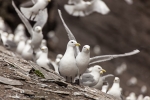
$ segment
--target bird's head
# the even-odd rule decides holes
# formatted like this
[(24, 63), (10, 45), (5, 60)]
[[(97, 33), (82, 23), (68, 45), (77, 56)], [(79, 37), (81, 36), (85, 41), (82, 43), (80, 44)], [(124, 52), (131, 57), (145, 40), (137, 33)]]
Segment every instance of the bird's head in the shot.
[(21, 31), (24, 30), (25, 30), (25, 28), (23, 24), (19, 24), (17, 27), (17, 31), (18, 29), (20, 31), (21, 29)]
[(107, 71), (105, 70), (101, 67), (102, 66), (96, 65), (93, 67), (93, 70), (100, 72), (100, 74), (102, 74)]
[(90, 52), (90, 46), (89, 45), (85, 45), (84, 47), (83, 45), (82, 51), (85, 52)]
[(114, 82), (115, 83), (119, 83), (120, 81), (121, 80), (117, 77), (115, 77)]
[(42, 46), (41, 48), (42, 52), (48, 53), (46, 52), (48, 52), (48, 48), (46, 46)]
[(58, 54), (56, 58), (60, 59), (64, 56), (62, 54)]
[(68, 43), (68, 46), (76, 47), (74, 46), (79, 46), (81, 45), (74, 40), (70, 40)]
[(42, 45), (46, 45), (47, 43), (47, 42), (44, 38), (41, 43)]
[(35, 29), (36, 32), (39, 33), (43, 30), (42, 29), (40, 26), (36, 26)]

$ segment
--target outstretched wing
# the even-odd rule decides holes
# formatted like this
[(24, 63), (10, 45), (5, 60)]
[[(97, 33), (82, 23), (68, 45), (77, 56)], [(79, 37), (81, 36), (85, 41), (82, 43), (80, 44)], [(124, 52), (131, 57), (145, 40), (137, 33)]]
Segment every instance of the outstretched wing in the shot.
[(106, 77), (107, 78), (115, 76), (112, 74), (108, 74), (104, 76), (102, 76), (102, 80), (105, 81)]
[[(88, 15), (92, 13), (94, 11), (95, 11), (104, 15), (110, 12), (110, 10), (105, 3), (101, 0), (93, 0), (90, 4), (89, 2), (89, 7), (88, 5), (85, 11), (84, 11), (86, 15)], [(88, 2), (87, 1), (87, 3), (88, 3)]]
[[(62, 17), (61, 11), (58, 9), (58, 12), (64, 26), (68, 34), (69, 41), (70, 40), (75, 40), (76, 42), (76, 40), (73, 34), (68, 27), (64, 21)], [(77, 45), (75, 49), (77, 50), (75, 50), (76, 54), (75, 56), (77, 56), (80, 51), (78, 46)]]
[(98, 63), (111, 60), (115, 58), (121, 57), (130, 56), (136, 54), (140, 52), (137, 48), (135, 51), (134, 49), (134, 51), (122, 54), (117, 54), (119, 55), (115, 54), (117, 55), (108, 55), (98, 56), (90, 58), (90, 62), (89, 65)]
[(16, 11), (18, 15), (22, 21), (25, 25), (27, 29), (31, 36), (32, 36), (33, 32), (34, 32), (32, 27), (28, 20), (26, 19), (16, 6), (13, 0), (12, 0), (12, 4)]
[(43, 10), (39, 11), (39, 13), (37, 17), (37, 20), (34, 26), (33, 25), (33, 30), (36, 26), (40, 26), (43, 30), (43, 28), (47, 21), (48, 17), (47, 8), (46, 8)]

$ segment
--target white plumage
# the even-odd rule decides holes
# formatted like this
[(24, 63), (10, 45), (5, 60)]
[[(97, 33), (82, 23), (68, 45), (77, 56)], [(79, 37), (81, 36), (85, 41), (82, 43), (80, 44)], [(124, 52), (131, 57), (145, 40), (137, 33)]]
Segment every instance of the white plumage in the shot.
[(65, 10), (71, 15), (75, 16), (79, 16), (81, 17), (91, 14), (92, 12), (96, 12), (100, 13), (104, 15), (108, 13), (110, 11), (106, 4), (101, 0), (93, 0), (89, 2), (88, 1), (86, 2), (82, 0), (69, 0), (69, 2), (67, 3), (71, 4), (75, 4), (73, 5), (67, 5), (69, 4), (64, 5)]

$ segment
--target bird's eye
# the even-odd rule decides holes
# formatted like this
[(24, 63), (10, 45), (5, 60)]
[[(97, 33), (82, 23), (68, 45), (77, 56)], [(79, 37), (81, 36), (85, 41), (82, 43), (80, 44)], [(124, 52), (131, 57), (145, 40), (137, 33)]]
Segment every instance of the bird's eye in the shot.
[(70, 42), (73, 43), (73, 42), (74, 41)]

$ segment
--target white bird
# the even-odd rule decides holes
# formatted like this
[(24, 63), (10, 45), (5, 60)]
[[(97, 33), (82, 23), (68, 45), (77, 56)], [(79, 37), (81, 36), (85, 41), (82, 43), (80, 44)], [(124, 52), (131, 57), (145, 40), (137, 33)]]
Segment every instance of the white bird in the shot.
[(150, 100), (150, 96), (145, 96), (143, 100)]
[(41, 47), (46, 46), (47, 45), (47, 41), (44, 39), (43, 38), (40, 46)]
[(145, 94), (147, 91), (147, 86), (143, 85), (141, 88), (141, 91), (139, 91), (143, 94)]
[(105, 3), (101, 0), (93, 0), (89, 2), (90, 1), (76, 0), (69, 0), (69, 3), (73, 3), (75, 5), (67, 5), (69, 4), (64, 5), (65, 10), (71, 15), (75, 16), (79, 16), (81, 17), (86, 16), (94, 12), (96, 12), (100, 13), (104, 15), (108, 13), (109, 11), (110, 13), (110, 10)]
[(12, 31), (10, 27), (5, 23), (4, 19), (0, 16), (0, 29), (1, 31), (11, 33)]
[(36, 61), (37, 64), (41, 67), (49, 71), (50, 69), (54, 70), (54, 67), (51, 63), (51, 61), (48, 57), (48, 48), (45, 46), (44, 46), (41, 48), (42, 52), (39, 57)]
[(0, 30), (0, 45), (3, 45), (2, 36), (2, 32)]
[(4, 45), (5, 45), (7, 40), (8, 34), (7, 32), (1, 32), (1, 37), (3, 44)]
[(10, 33), (11, 34), (8, 34), (7, 40), (12, 41), (14, 41), (14, 34)]
[(90, 46), (89, 45), (85, 45), (82, 49), (82, 51), (78, 53), (78, 55), (76, 57), (76, 63), (79, 70), (79, 76), (81, 76), (86, 70), (89, 64), (90, 52)]
[(116, 68), (115, 73), (117, 75), (121, 75), (127, 68), (127, 67), (126, 63), (122, 63), (121, 65)]
[(55, 50), (58, 45), (57, 45), (59, 41), (58, 37), (57, 37), (55, 32), (54, 31), (50, 31), (50, 33), (49, 31), (47, 35), (48, 39), (47, 42), (48, 40), (47, 44), (48, 42), (48, 47), (53, 50)]
[(109, 83), (108, 82), (104, 82), (101, 90), (102, 92), (106, 93), (108, 89), (109, 85)]
[(24, 25), (21, 23), (19, 24), (18, 25), (15, 30), (14, 33), (15, 35), (18, 34), (19, 30), (20, 31), (24, 32), (22, 34), (24, 33), (25, 29)]
[(17, 46), (16, 52), (19, 54), (21, 54), (23, 50), (25, 47), (26, 43), (25, 38), (22, 38), (22, 36)]
[(103, 75), (105, 76), (100, 75), (98, 83), (95, 85), (91, 87), (93, 87), (100, 90), (102, 87), (105, 80), (110, 77), (113, 77), (115, 75), (109, 74), (107, 75)]
[(69, 82), (73, 82), (74, 83), (75, 82), (74, 78), (78, 75), (78, 67), (77, 67), (75, 58), (74, 53), (74, 47), (77, 46), (81, 45), (74, 40), (70, 40), (67, 45), (66, 51), (64, 55), (60, 61), (58, 70), (59, 70), (60, 75), (64, 77), (65, 79), (66, 77), (66, 81)]
[[(14, 35), (13, 34), (9, 34), (5, 32), (5, 33), (2, 37), (3, 44), (6, 48), (6, 49), (14, 51), (16, 51), (17, 45), (14, 41)], [(2, 32), (2, 34), (3, 34), (3, 33)]]
[(21, 55), (24, 59), (29, 60), (33, 60), (33, 51), (31, 45), (31, 40), (27, 40), (27, 42), (23, 50)]
[(95, 45), (93, 49), (94, 54), (99, 55), (101, 53), (101, 49), (99, 45)]
[(26, 18), (32, 20), (37, 21), (38, 18), (40, 14), (39, 12), (43, 10), (46, 10), (47, 11), (46, 7), (51, 0), (32, 0), (34, 4), (35, 5), (29, 8), (20, 7), (21, 12), (23, 13)]
[(86, 86), (92, 87), (96, 85), (99, 81), (100, 77), (100, 74), (104, 73), (102, 72), (107, 72), (103, 69), (102, 68), (102, 67), (98, 65), (95, 65), (91, 70), (91, 72), (82, 74), (81, 78), (80, 79), (80, 84)]
[(127, 83), (128, 86), (132, 86), (136, 85), (138, 80), (137, 79), (136, 77), (131, 77), (127, 82)]
[(137, 100), (143, 100), (143, 95), (141, 93), (137, 98)]
[(134, 92), (131, 92), (127, 98), (126, 96), (126, 100), (137, 100), (136, 96)]
[(133, 3), (133, 0), (125, 0), (127, 4), (128, 3), (130, 5), (134, 4)]
[(15, 30), (14, 33), (15, 37), (14, 35), (14, 42), (19, 43), (20, 39), (20, 37), (23, 38), (23, 36), (26, 40), (27, 39), (25, 31), (25, 28), (23, 24), (19, 24)]
[(47, 42), (44, 38), (41, 43), (40, 48), (39, 47), (36, 51), (36, 53), (34, 53), (34, 61), (36, 61), (38, 59), (42, 52), (41, 48), (44, 46), (46, 46)]
[[(22, 21), (25, 25), (27, 29), (31, 36), (31, 45), (35, 53), (35, 49), (36, 51), (39, 47), (40, 48), (41, 43), (43, 38), (42, 29), (44, 26), (47, 20), (47, 16), (41, 15), (43, 16), (39, 16), (40, 19), (37, 21), (33, 27), (32, 29), (32, 27), (28, 20), (23, 16), (14, 3), (14, 1), (12, 1), (12, 4), (20, 18), (21, 18)], [(42, 11), (40, 12), (44, 14), (44, 11)]]
[(122, 96), (121, 93), (122, 89), (120, 87), (120, 79), (117, 77), (115, 77), (114, 82), (112, 86), (108, 91), (107, 94), (108, 94), (112, 95), (120, 100), (122, 100)]
[(62, 54), (58, 54), (56, 57), (55, 62), (52, 62), (53, 65), (55, 69), (55, 72), (59, 74), (58, 67), (59, 67), (59, 63), (61, 59), (63, 56)]
[(5, 31), (6, 29), (5, 23), (3, 18), (0, 16), (0, 30)]
[(62, 54), (58, 54), (56, 57), (55, 62), (59, 67), (59, 63), (63, 56)]

